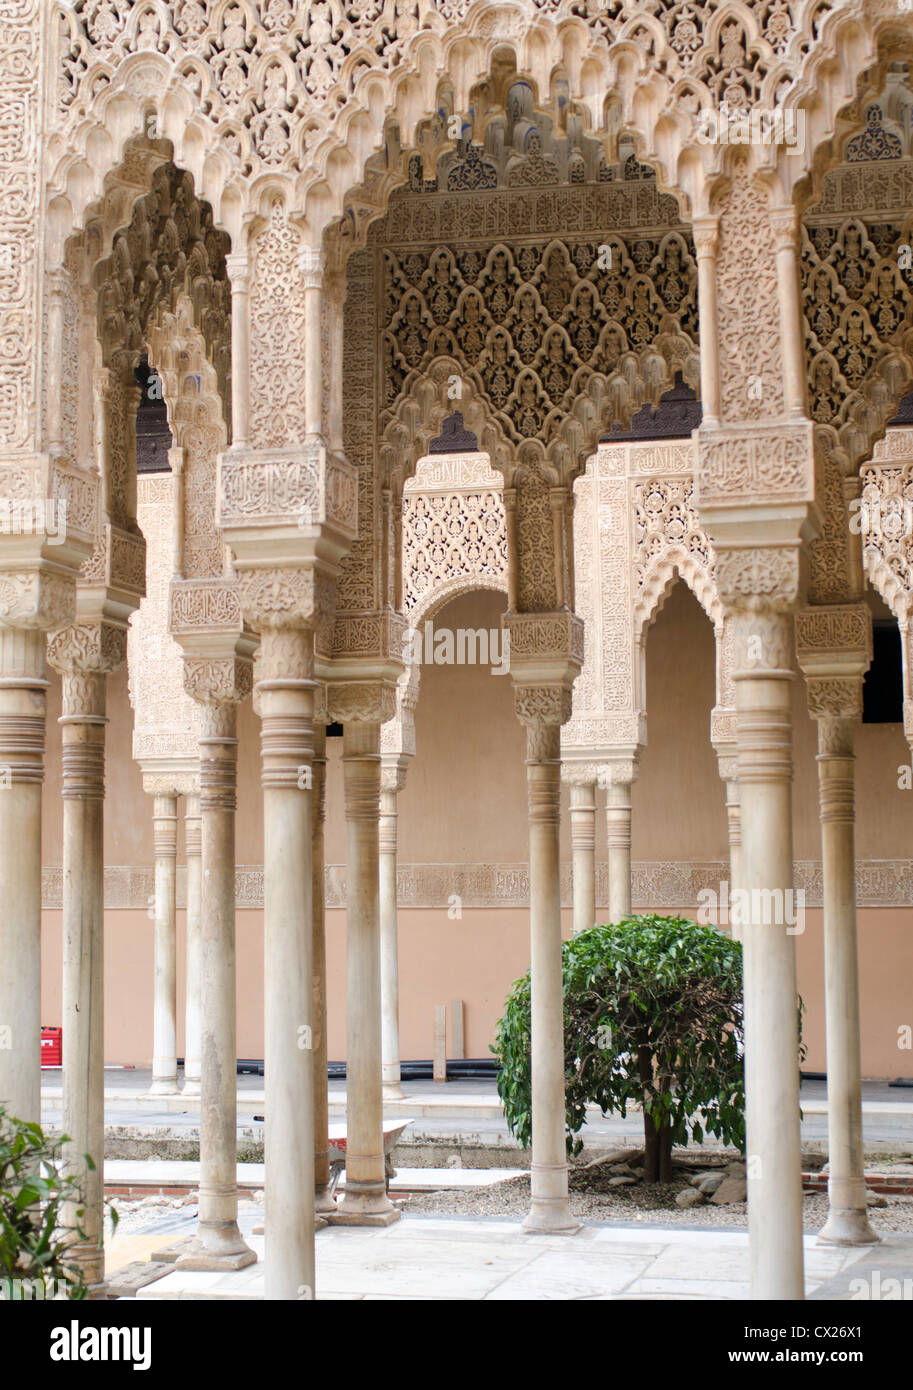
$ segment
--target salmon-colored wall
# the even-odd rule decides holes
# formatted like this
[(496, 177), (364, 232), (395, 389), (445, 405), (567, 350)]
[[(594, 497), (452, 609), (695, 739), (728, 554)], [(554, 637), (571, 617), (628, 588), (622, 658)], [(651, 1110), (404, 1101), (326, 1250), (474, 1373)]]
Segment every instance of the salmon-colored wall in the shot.
[[(511, 680), (470, 666), (424, 667), (416, 721), (417, 754), (399, 799), (399, 854), (401, 863), (523, 863), (527, 857), (524, 734), (513, 712)], [(633, 856), (635, 860), (725, 860), (728, 855), (724, 792), (708, 737), (714, 697), (714, 645), (711, 625), (692, 596), (678, 584), (650, 631), (647, 644), (648, 743), (633, 794)], [(467, 1056), (486, 1056), (507, 990), (528, 965), (528, 913), (520, 907), (468, 908), (454, 921), (445, 907), (399, 909), (401, 1055), (430, 1058), (433, 1006), (463, 998)], [(911, 1052), (897, 1050), (898, 1028), (913, 1024), (913, 909), (884, 907), (859, 909), (863, 1068), (868, 1076), (913, 1075)], [(113, 1063), (150, 1064), (152, 1049), (152, 921), (143, 908), (106, 911), (106, 1059)], [(899, 725), (862, 726), (857, 737), (857, 852), (862, 860), (913, 858), (913, 793), (897, 789), (897, 768), (911, 759)], [(151, 803), (131, 754), (132, 720), (125, 672), (109, 679), (106, 864), (150, 866), (152, 861)], [(238, 1055), (262, 1057), (262, 913), (257, 909), (238, 909)], [(814, 725), (806, 713), (804, 684), (794, 683), (794, 838), (796, 859), (819, 859)], [(239, 718), (238, 864), (263, 863), (258, 724), (248, 702)], [(804, 934), (797, 937), (800, 990), (806, 1003), (807, 1069), (824, 1070), (823, 970), (820, 909), (806, 909)], [(59, 681), (54, 678), (49, 694), (49, 724), (44, 812), (45, 863), (59, 866), (61, 857)], [(327, 912), (330, 1057), (345, 1057), (345, 913), (336, 908)], [(328, 740), (327, 862), (345, 863), (345, 831), (340, 738)], [(60, 911), (46, 910), (43, 920), (43, 1017), (46, 1024), (60, 1022)], [(481, 593), (453, 602), (435, 618), (435, 627), (497, 628), (505, 600), (499, 594)], [(567, 789), (563, 789), (562, 858), (570, 859)], [(597, 858), (606, 855), (604, 817), (597, 816)], [(179, 1048), (183, 1047), (183, 994), (179, 1000)], [(183, 914), (179, 912), (179, 962), (183, 957)]]

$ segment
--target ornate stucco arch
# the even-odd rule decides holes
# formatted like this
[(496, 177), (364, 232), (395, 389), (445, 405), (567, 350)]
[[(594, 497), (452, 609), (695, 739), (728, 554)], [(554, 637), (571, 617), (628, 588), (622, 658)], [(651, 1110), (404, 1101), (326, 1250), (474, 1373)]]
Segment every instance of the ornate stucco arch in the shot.
[(401, 487), (413, 475), (421, 459), (430, 453), (432, 441), (440, 435), (445, 421), (457, 410), (462, 414), (465, 428), (476, 436), (481, 451), (488, 455), (491, 466), (508, 477), (513, 464), (515, 448), (498, 420), (489, 410), (476, 378), (466, 373), (462, 364), (453, 358), (441, 355), (425, 371), (413, 373), (408, 390), (404, 390), (380, 432), (379, 460), (384, 476)]

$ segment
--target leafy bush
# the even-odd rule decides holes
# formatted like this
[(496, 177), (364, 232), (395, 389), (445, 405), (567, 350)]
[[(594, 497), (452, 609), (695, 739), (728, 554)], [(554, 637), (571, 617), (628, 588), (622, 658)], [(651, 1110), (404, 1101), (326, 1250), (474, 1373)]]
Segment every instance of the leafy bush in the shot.
[[(682, 918), (645, 915), (586, 930), (563, 944), (563, 970), (568, 1150), (577, 1154), (583, 1142), (575, 1138), (585, 1121), (588, 1102), (624, 1117), (630, 1102), (643, 1103), (645, 1148), (644, 1181), (670, 1180), (672, 1146), (701, 1141), (706, 1132), (744, 1151), (744, 1097), (741, 945), (715, 929)], [(509, 1126), (524, 1147), (531, 1141), (532, 1101), (530, 1065), (530, 977), (528, 972), (511, 990), (492, 1050), (500, 1056), (498, 1088)]]
[[(0, 1105), (0, 1298), (18, 1283), (31, 1287), (31, 1297), (52, 1297), (65, 1286), (67, 1298), (84, 1299), (88, 1292), (80, 1267), (70, 1254), (73, 1243), (86, 1237), (80, 1223), (83, 1214), (81, 1182), (77, 1176), (63, 1173), (62, 1146), (69, 1138), (49, 1139), (39, 1125), (10, 1117)], [(62, 1225), (62, 1204), (73, 1204), (77, 1226)], [(91, 1156), (85, 1155), (88, 1167), (95, 1168)]]

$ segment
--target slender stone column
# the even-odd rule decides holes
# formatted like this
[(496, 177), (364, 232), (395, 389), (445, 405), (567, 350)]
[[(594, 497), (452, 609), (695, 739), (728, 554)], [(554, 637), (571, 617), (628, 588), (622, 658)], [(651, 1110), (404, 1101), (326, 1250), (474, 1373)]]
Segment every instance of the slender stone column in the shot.
[[(734, 896), (742, 886), (741, 824), (737, 748), (735, 742), (716, 744), (719, 773), (725, 787), (725, 799), (729, 853), (729, 882), (726, 890), (728, 902), (741, 901)], [(741, 925), (738, 913), (730, 914), (728, 922), (720, 922), (721, 926), (728, 926), (732, 939), (738, 941), (742, 940)], [(719, 891), (722, 898), (723, 884)]]
[(560, 726), (569, 714), (570, 690), (562, 687), (534, 687), (515, 690), (516, 711), (526, 728), (530, 871), (532, 1136), (531, 1209), (523, 1224), (526, 1231), (571, 1234), (581, 1228), (569, 1213), (565, 1129), (565, 1073), (560, 886)]
[[(233, 663), (185, 661), (185, 687), (201, 701), (200, 782), (202, 896), (201, 901), (202, 948), (201, 959), (201, 1111), (199, 1219), (195, 1246), (180, 1256), (178, 1263), (188, 1269), (239, 1269), (255, 1261), (256, 1257), (243, 1240), (238, 1229), (236, 1171), (237, 1137), (235, 900), (236, 704), (250, 688), (250, 665), (239, 663), (241, 669), (223, 674), (220, 668)], [(225, 699), (212, 698), (221, 690)]]
[(383, 1100), (405, 1099), (401, 1084), (399, 1038), (398, 921), (397, 894), (397, 797), (405, 782), (405, 770), (395, 763), (382, 766), (379, 835), (380, 871), (380, 962), (381, 980)]
[(288, 1300), (314, 1298), (315, 1135), (314, 1130), (314, 1033), (312, 955), (314, 691), (312, 631), (263, 629), (257, 691), (262, 737), (262, 780), (264, 804), (265, 924), (265, 1078), (266, 1298)]
[(829, 1171), (828, 1180), (829, 1216), (818, 1240), (825, 1244), (862, 1245), (878, 1243), (879, 1238), (868, 1223), (864, 1167), (857, 933), (855, 892), (854, 765), (853, 741), (856, 719), (818, 715), (818, 740), (819, 812), (821, 821), (826, 1008)]
[[(64, 1221), (74, 1232), (73, 1256), (92, 1295), (104, 1285), (104, 866), (103, 822), (104, 814), (106, 672), (121, 664), (125, 655), (125, 630), (105, 625), (67, 628), (49, 641), (49, 662), (62, 673), (63, 869), (63, 1130), (70, 1138), (65, 1148), (66, 1170), (80, 1181), (80, 1202), (65, 1205)], [(85, 1163), (85, 1154), (91, 1158), (94, 1168)]]
[(152, 1082), (149, 1094), (177, 1094), (176, 1027), (177, 998), (176, 903), (176, 862), (177, 798), (175, 793), (154, 794), (153, 811), (154, 862), (154, 1014)]
[(769, 610), (736, 615), (737, 668), (735, 673), (742, 840), (742, 885), (750, 897), (750, 919), (743, 927), (747, 1163), (752, 1296), (758, 1300), (804, 1298), (799, 1090), (798, 1018), (794, 927), (786, 919), (786, 895), (792, 886), (791, 741), (792, 620), (789, 613)]
[(631, 786), (637, 775), (636, 763), (610, 764), (602, 778), (606, 789), (606, 812), (609, 894), (609, 921), (614, 924), (631, 914)]
[(202, 884), (200, 796), (196, 793), (187, 795), (185, 815), (186, 905), (185, 955), (186, 963), (184, 1095), (199, 1095), (201, 1074), (201, 998), (202, 942), (201, 904)]
[(41, 787), (43, 778), (47, 681), (45, 663), (46, 639), (44, 631), (2, 627), (0, 631), (0, 882), (3, 886), (3, 907), (0, 917), (0, 1005), (0, 1100), (12, 1116), (32, 1122), (40, 1121), (40, 1059)]
[[(334, 1221), (359, 1225), (388, 1225), (401, 1215), (386, 1196), (382, 1103), (379, 879), (380, 719), (351, 718), (354, 708), (344, 708), (344, 767), (347, 833), (347, 1137), (346, 1187)], [(331, 708), (338, 709), (339, 688), (334, 686), (330, 691)]]
[(738, 780), (734, 778), (726, 781), (726, 803), (728, 838), (730, 857), (730, 896), (739, 888), (741, 881), (741, 817)]
[(570, 787), (570, 815), (573, 868), (573, 930), (575, 935), (592, 927), (596, 921), (595, 832), (596, 810), (595, 782), (573, 782)]
[(314, 1083), (314, 1168), (315, 1210), (319, 1216), (336, 1212), (336, 1202), (329, 1189), (330, 1183), (327, 1016), (325, 898), (324, 876), (325, 872), (324, 831), (326, 805), (326, 726), (322, 723), (314, 723), (312, 870), (312, 968), (313, 996), (312, 1003), (314, 1040), (313, 1061)]

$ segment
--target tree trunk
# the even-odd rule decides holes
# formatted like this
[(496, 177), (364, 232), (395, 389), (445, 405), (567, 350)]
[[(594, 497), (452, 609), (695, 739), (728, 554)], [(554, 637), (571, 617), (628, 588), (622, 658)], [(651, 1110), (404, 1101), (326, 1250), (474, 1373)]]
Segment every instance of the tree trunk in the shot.
[(672, 1183), (672, 1127), (664, 1123), (658, 1130), (647, 1110), (647, 1106), (655, 1095), (656, 1087), (654, 1061), (649, 1045), (644, 1043), (638, 1045), (638, 1071), (643, 1093), (645, 1150), (644, 1157), (644, 1183)]
[(644, 1183), (654, 1183), (659, 1181), (661, 1155), (660, 1144), (660, 1136), (648, 1111), (648, 1107), (652, 1097), (653, 1069), (652, 1055), (648, 1044), (638, 1044), (638, 1063), (639, 1077), (642, 1087), (644, 1126), (644, 1166), (643, 1179)]

